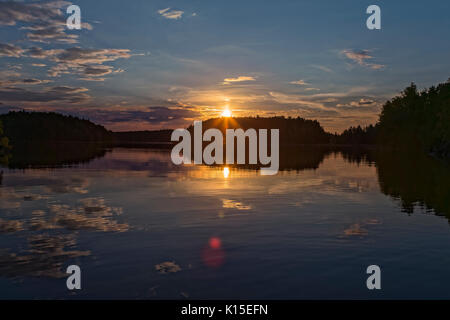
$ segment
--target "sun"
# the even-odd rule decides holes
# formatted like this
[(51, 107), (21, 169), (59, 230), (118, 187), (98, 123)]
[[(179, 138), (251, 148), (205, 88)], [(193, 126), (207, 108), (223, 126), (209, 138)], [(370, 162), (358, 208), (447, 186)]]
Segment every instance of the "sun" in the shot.
[(231, 117), (231, 111), (229, 109), (225, 109), (222, 113), (222, 115), (221, 113), (222, 117)]

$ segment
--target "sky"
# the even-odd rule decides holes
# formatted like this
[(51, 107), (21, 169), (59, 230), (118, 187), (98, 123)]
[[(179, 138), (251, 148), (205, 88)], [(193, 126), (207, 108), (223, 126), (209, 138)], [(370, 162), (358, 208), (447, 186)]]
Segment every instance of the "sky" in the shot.
[[(224, 109), (230, 109), (234, 116), (270, 116), (279, 115), (317, 119), (328, 132), (340, 132), (349, 126), (366, 125), (376, 122), (383, 103), (399, 93), (413, 81), (421, 89), (447, 81), (450, 76), (450, 1), (424, 1), (305, 1), (201, 0), (167, 1), (145, 0), (87, 0), (74, 2), (58, 1), (0, 1), (0, 113), (21, 109), (54, 111), (86, 118), (117, 131), (135, 130), (172, 129), (185, 127), (194, 121), (220, 116)], [(67, 9), (73, 3), (81, 8), (82, 30), (69, 30), (66, 25)], [(381, 8), (381, 30), (368, 30), (366, 8), (374, 3)]]

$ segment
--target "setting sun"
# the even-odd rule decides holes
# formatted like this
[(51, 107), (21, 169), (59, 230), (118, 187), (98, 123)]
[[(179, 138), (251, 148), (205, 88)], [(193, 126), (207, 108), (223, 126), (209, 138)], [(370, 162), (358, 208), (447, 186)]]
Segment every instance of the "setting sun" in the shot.
[(229, 109), (225, 109), (222, 113), (222, 115), (221, 113), (222, 117), (231, 117), (231, 111)]

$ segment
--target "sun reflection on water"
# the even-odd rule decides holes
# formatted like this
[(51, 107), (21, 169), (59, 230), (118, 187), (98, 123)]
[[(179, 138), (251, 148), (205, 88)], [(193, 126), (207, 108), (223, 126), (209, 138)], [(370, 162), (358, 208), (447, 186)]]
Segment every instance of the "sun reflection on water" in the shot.
[(228, 167), (224, 167), (223, 170), (223, 174), (224, 178), (228, 178), (230, 174), (230, 169)]

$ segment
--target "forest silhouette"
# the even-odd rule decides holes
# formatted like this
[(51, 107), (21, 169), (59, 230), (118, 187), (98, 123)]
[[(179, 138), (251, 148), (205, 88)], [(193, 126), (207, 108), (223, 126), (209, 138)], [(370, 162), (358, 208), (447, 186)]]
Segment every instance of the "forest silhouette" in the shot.
[[(241, 128), (245, 130), (249, 128), (260, 129), (280, 129), (280, 143), (288, 145), (297, 144), (365, 145), (372, 145), (398, 147), (410, 147), (419, 148), (440, 158), (450, 158), (450, 79), (446, 82), (419, 92), (414, 82), (398, 95), (384, 104), (377, 123), (364, 128), (360, 126), (348, 128), (340, 134), (327, 133), (317, 120), (310, 120), (299, 117), (295, 118), (279, 116), (271, 117), (228, 117), (215, 118), (203, 121), (203, 129), (217, 128), (225, 132), (226, 128), (234, 129)], [(170, 138), (172, 130), (113, 132), (88, 120), (52, 112), (35, 112), (19, 111), (0, 115), (0, 120), (3, 124), (3, 134), (0, 130), (0, 149), (3, 155), (7, 152), (9, 143), (13, 146), (25, 142), (87, 141), (114, 144), (171, 143)], [(191, 125), (188, 129), (193, 130)]]

